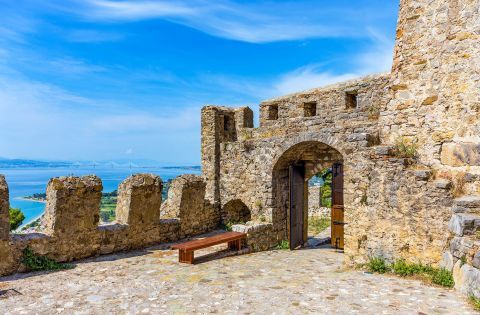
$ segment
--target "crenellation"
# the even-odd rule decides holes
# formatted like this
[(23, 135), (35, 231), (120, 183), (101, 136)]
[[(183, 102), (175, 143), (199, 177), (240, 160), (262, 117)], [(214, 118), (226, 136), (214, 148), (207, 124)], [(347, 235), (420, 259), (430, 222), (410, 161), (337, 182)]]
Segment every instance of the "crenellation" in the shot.
[(10, 225), (9, 204), (9, 191), (7, 183), (4, 176), (0, 174), (0, 241), (7, 241), (9, 238)]
[(63, 234), (68, 235), (74, 235), (78, 233), (89, 232), (93, 231), (97, 228), (99, 221), (100, 205), (103, 186), (101, 180), (96, 176), (95, 175), (80, 177), (66, 177), (54, 178), (49, 181), (46, 192), (47, 196), (47, 201), (45, 213), (42, 219), (42, 225), (46, 234), (58, 236)]
[(135, 174), (126, 179), (119, 185), (117, 206), (116, 211), (116, 222), (120, 224), (125, 224), (131, 227), (142, 229), (151, 225), (158, 225), (160, 218), (160, 208), (162, 201), (161, 190), (162, 192), (162, 181), (160, 177), (150, 174)]

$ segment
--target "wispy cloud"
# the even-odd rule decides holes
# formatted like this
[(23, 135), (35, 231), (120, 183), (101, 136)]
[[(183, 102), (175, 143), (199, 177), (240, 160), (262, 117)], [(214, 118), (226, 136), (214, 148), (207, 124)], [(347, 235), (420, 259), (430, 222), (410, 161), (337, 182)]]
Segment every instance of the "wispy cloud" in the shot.
[[(317, 64), (308, 64), (280, 75), (267, 78), (250, 78), (221, 75), (210, 75), (206, 77), (204, 81), (220, 86), (224, 88), (234, 95), (243, 95), (244, 99), (255, 100), (265, 99), (329, 85), (336, 83), (371, 74), (387, 72), (390, 70), (393, 59), (393, 51), (394, 41), (388, 39), (379, 32), (373, 29), (368, 30), (370, 44), (365, 48), (352, 56), (345, 56), (329, 63), (325, 62)], [(345, 72), (337, 71), (333, 71), (336, 67), (335, 63), (340, 63), (348, 66), (349, 71)]]
[(172, 1), (144, 1), (85, 0), (87, 1), (76, 1), (76, 6), (65, 5), (56, 7), (70, 12), (87, 20), (111, 23), (130, 22), (148, 19), (162, 19), (193, 28), (214, 36), (253, 43), (261, 43), (290, 40), (299, 40), (309, 38), (332, 37), (363, 36), (365, 30), (363, 26), (366, 20), (370, 19), (374, 23), (378, 16), (372, 14), (358, 13), (367, 6), (362, 2), (340, 6), (334, 4), (322, 5), (314, 1), (284, 2), (273, 2), (243, 3), (224, 0), (215, 1), (195, 0), (184, 1), (180, 0)]
[(278, 82), (273, 85), (273, 91), (275, 91), (276, 95), (282, 95), (327, 85), (337, 82), (345, 81), (356, 77), (360, 75), (354, 73), (336, 74), (323, 70), (320, 66), (314, 65), (307, 65), (309, 66), (302, 67), (284, 75), (278, 79)]

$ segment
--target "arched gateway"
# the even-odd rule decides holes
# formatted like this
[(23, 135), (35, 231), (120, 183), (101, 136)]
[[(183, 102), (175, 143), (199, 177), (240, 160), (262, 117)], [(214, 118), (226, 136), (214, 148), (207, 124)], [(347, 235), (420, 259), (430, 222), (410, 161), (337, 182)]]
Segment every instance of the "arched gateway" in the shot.
[(279, 231), (283, 230), (283, 234), (289, 241), (291, 250), (302, 246), (307, 242), (308, 212), (308, 180), (323, 169), (328, 168), (332, 170), (332, 217), (331, 227), (332, 245), (339, 248), (343, 248), (344, 241), (343, 228), (344, 223), (343, 206), (343, 157), (336, 149), (323, 143), (315, 141), (307, 141), (296, 144), (284, 152), (273, 167), (272, 182), (274, 204), (272, 213), (273, 223)]

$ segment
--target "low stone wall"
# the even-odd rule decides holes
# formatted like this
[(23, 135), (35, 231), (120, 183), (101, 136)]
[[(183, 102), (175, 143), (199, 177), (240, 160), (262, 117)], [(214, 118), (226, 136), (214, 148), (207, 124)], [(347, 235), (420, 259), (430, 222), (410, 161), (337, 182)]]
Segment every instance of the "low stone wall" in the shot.
[(273, 228), (273, 224), (269, 223), (263, 223), (249, 222), (244, 225), (233, 225), (231, 230), (238, 232), (247, 233), (247, 245), (251, 252), (265, 251), (273, 248), (278, 245), (279, 241), (278, 237)]
[(321, 206), (321, 195), (320, 186), (309, 186), (308, 189), (308, 216), (311, 217), (330, 217), (331, 209), (326, 207)]
[(464, 196), (454, 200), (452, 208), (452, 216), (448, 226), (450, 234), (449, 246), (443, 254), (441, 266), (453, 272), (455, 283), (455, 288), (467, 295), (473, 295), (480, 298), (480, 200), (480, 196)]
[(60, 262), (65, 262), (97, 255), (144, 247), (155, 244), (174, 241), (197, 234), (211, 231), (217, 226), (219, 219), (209, 204), (204, 200), (205, 192), (205, 184), (200, 177), (191, 175), (182, 176), (174, 180), (171, 198), (166, 201), (177, 209), (176, 216), (169, 218), (160, 218), (162, 181), (158, 176), (147, 174), (138, 174), (128, 178), (120, 184), (116, 214), (116, 222), (105, 225), (99, 225), (99, 218), (102, 184), (101, 179), (95, 176), (54, 178), (47, 184), (47, 202), (45, 214), (41, 223), (43, 233), (16, 234), (9, 235), (9, 214), (8, 187), (3, 176), (0, 176), (0, 275), (5, 275), (24, 270), (22, 263), (23, 250), (28, 247), (38, 254)]

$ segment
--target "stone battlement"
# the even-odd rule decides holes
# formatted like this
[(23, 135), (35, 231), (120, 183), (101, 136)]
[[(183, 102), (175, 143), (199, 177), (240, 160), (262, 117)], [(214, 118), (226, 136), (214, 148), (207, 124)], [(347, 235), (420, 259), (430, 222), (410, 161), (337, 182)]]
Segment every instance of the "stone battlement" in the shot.
[(199, 176), (185, 175), (173, 180), (167, 203), (174, 205), (177, 211), (174, 216), (164, 217), (160, 216), (162, 183), (160, 177), (149, 174), (137, 174), (126, 179), (119, 186), (115, 223), (99, 225), (99, 219), (102, 184), (101, 179), (95, 176), (52, 178), (48, 184), (46, 209), (42, 222), (42, 233), (9, 234), (8, 208), (8, 187), (4, 177), (0, 177), (0, 258), (0, 276), (22, 270), (21, 260), (23, 248), (29, 247), (35, 252), (60, 262), (65, 262), (96, 255), (139, 248), (158, 243), (174, 241), (194, 235), (211, 231), (218, 225), (219, 221), (215, 213), (204, 199), (205, 193), (205, 184)]

